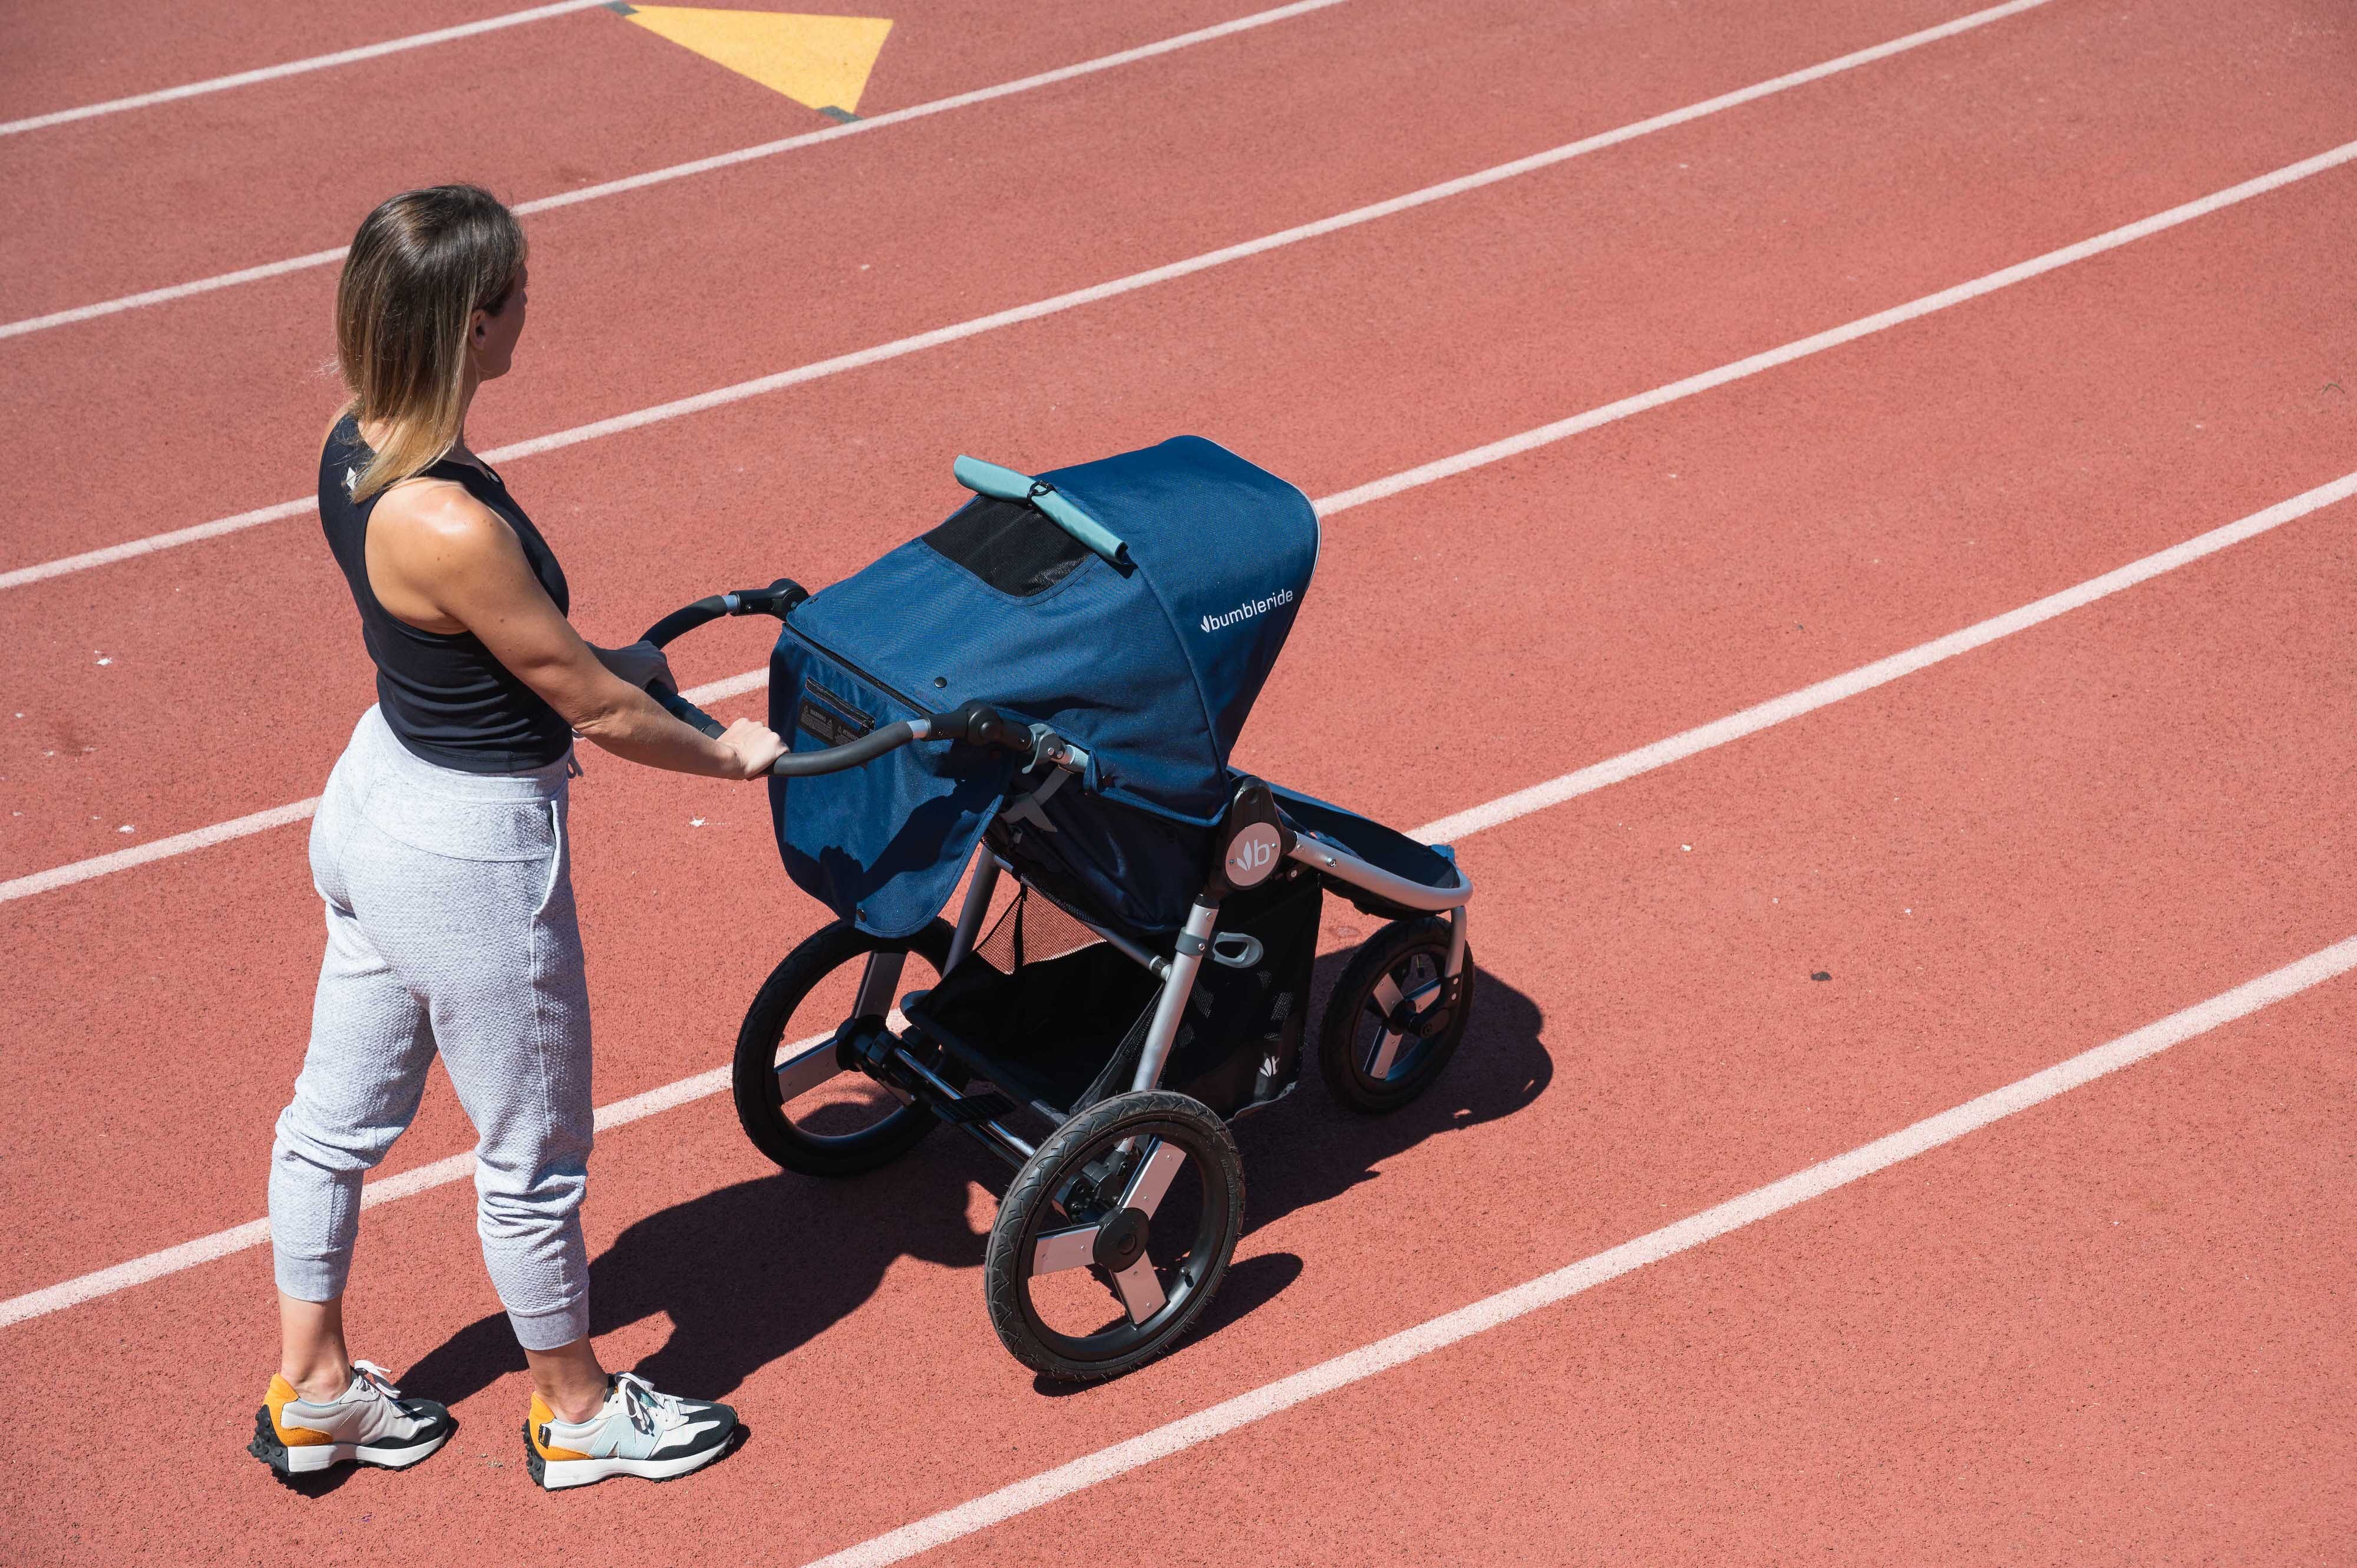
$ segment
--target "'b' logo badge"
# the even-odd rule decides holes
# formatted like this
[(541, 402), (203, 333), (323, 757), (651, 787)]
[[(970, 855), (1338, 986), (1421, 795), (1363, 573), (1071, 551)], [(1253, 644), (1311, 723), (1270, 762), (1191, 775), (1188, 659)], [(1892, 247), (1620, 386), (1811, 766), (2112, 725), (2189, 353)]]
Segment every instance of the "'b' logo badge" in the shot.
[(1281, 854), (1281, 839), (1276, 828), (1266, 823), (1254, 823), (1243, 828), (1232, 842), (1226, 865), (1229, 880), (1239, 888), (1255, 886), (1265, 879), (1274, 869)]

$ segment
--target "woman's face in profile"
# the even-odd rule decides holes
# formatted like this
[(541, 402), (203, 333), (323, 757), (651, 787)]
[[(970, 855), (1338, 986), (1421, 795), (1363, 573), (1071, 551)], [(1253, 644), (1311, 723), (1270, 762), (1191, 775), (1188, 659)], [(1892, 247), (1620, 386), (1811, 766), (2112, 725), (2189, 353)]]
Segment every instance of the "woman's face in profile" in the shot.
[(528, 263), (520, 265), (516, 281), (501, 311), (496, 316), (478, 311), (470, 334), (469, 349), (478, 381), (486, 381), (503, 376), (511, 369), (515, 348), (522, 332), (527, 316), (529, 271)]

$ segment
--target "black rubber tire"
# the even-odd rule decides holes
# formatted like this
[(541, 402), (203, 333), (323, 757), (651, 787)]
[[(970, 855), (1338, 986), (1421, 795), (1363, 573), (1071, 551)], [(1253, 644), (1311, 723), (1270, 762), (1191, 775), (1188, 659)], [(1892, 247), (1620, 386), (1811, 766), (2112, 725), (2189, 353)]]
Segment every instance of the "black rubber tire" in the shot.
[[(946, 961), (953, 932), (938, 918), (913, 937), (888, 941), (860, 932), (847, 920), (828, 925), (797, 946), (770, 973), (747, 1013), (736, 1045), (732, 1075), (733, 1095), (740, 1123), (755, 1146), (785, 1169), (811, 1176), (842, 1177), (877, 1169), (907, 1153), (937, 1124), (937, 1119), (921, 1106), (902, 1106), (856, 1134), (821, 1139), (800, 1131), (782, 1110), (775, 1075), (775, 1055), (798, 1006), (828, 975), (872, 952), (898, 948), (909, 950), (939, 969)], [(841, 1020), (824, 1020), (819, 1026), (831, 1026)]]
[(1437, 1035), (1424, 1039), (1407, 1063), (1383, 1080), (1370, 1076), (1360, 1060), (1361, 1021), (1373, 1006), (1372, 993), (1382, 978), (1423, 953), (1431, 957), (1436, 976), (1444, 971), (1451, 937), (1450, 920), (1437, 916), (1390, 922), (1360, 947), (1337, 983), (1321, 1019), (1318, 1054), (1321, 1071), (1335, 1098), (1348, 1108), (1370, 1115), (1396, 1111), (1423, 1094), (1444, 1070), (1464, 1036), (1474, 1001), (1475, 965), (1469, 947), (1449, 1016)]
[[(985, 1283), (989, 1316), (1003, 1345), (1019, 1362), (1048, 1378), (1069, 1382), (1094, 1382), (1119, 1376), (1167, 1352), (1195, 1325), (1222, 1283), (1243, 1226), (1244, 1186), (1242, 1163), (1226, 1124), (1202, 1102), (1172, 1090), (1151, 1090), (1114, 1095), (1079, 1112), (1041, 1144), (1006, 1193), (986, 1245)], [(1042, 1323), (1028, 1300), (1024, 1262), (1038, 1233), (1059, 1221), (1050, 1197), (1097, 1154), (1135, 1132), (1168, 1137), (1188, 1150), (1189, 1166), (1205, 1185), (1199, 1240), (1208, 1232), (1212, 1244), (1189, 1257), (1163, 1308), (1146, 1321), (1081, 1340), (1060, 1335)]]

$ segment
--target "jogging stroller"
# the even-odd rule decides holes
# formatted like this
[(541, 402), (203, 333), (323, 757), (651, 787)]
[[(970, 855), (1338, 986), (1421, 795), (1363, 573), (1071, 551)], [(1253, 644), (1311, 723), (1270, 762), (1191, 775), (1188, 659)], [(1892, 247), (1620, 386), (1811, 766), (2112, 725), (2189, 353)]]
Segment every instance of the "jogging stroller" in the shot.
[[(769, 781), (775, 832), (788, 875), (839, 917), (780, 961), (748, 1011), (734, 1054), (734, 1102), (751, 1142), (784, 1168), (841, 1176), (879, 1167), (946, 1122), (1016, 1167), (985, 1248), (987, 1310), (1008, 1351), (1047, 1377), (1084, 1381), (1119, 1374), (1169, 1348), (1200, 1316), (1218, 1288), (1242, 1230), (1244, 1182), (1227, 1123), (1295, 1087), (1325, 892), (1389, 922), (1349, 962), (1322, 1016), (1317, 1047), (1323, 1077), (1344, 1105), (1367, 1113), (1396, 1110), (1432, 1084), (1462, 1039), (1473, 997), (1465, 911), (1472, 889), (1449, 852), (1229, 768), (1229, 752), (1287, 635), (1316, 564), (1320, 525), (1302, 492), (1206, 439), (1182, 438), (1034, 478), (961, 456), (954, 473), (976, 495), (938, 527), (814, 596), (791, 583), (700, 600), (650, 629), (655, 644), (724, 615), (771, 613), (784, 625), (770, 663), (770, 724), (792, 745)], [(718, 725), (667, 690), (656, 693), (681, 716), (716, 735)], [(939, 917), (963, 877), (966, 889), (953, 926)]]

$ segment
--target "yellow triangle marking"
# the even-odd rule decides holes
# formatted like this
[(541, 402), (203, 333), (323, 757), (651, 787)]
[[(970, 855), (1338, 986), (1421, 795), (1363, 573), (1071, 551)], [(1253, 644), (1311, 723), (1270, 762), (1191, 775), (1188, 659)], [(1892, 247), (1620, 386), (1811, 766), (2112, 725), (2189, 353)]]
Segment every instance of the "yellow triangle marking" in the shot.
[(854, 113), (892, 22), (888, 19), (655, 5), (615, 6), (636, 24), (813, 109)]

